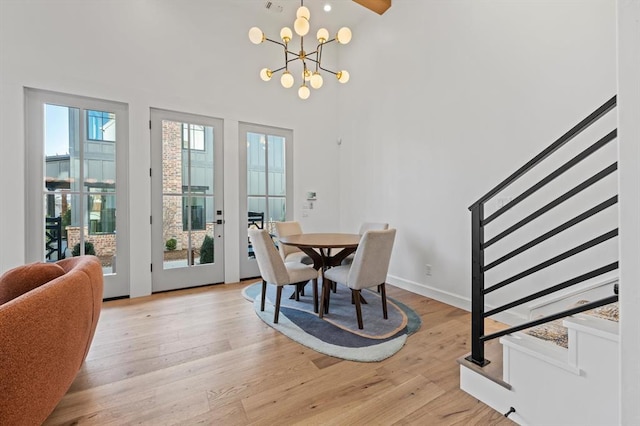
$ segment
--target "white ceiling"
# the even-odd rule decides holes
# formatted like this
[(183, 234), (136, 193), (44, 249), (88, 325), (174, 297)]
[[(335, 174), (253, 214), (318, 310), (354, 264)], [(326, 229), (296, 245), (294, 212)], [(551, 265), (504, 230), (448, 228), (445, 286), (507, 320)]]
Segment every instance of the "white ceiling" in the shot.
[[(305, 0), (304, 4), (310, 11), (310, 21), (311, 29), (310, 34), (314, 34), (319, 28), (324, 27), (328, 29), (330, 34), (335, 34), (340, 27), (346, 26), (353, 29), (361, 21), (367, 17), (379, 15), (350, 0)], [(300, 6), (300, 0), (223, 0), (231, 5), (240, 7), (245, 10), (253, 25), (259, 27), (271, 38), (277, 38), (281, 27), (286, 26), (293, 28), (297, 8)], [(330, 4), (332, 8), (331, 12), (325, 12), (323, 8), (325, 4)]]

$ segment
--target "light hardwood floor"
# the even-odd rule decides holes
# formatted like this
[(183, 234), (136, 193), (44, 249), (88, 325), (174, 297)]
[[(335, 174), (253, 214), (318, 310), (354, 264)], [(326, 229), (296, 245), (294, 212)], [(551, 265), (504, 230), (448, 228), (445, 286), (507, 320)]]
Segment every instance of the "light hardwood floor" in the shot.
[(457, 358), (469, 351), (469, 313), (388, 285), (388, 295), (412, 307), (422, 317), (423, 325), (397, 354), (379, 363), (358, 363), (325, 356), (298, 344), (263, 323), (254, 313), (252, 305), (241, 296), (241, 289), (250, 282), (244, 282), (157, 294), (147, 297), (106, 302), (88, 358), (71, 388), (45, 424), (152, 425), (191, 424), (242, 425), (324, 424), (349, 425), (359, 424), (482, 425), (512, 424), (508, 419), (460, 390)]

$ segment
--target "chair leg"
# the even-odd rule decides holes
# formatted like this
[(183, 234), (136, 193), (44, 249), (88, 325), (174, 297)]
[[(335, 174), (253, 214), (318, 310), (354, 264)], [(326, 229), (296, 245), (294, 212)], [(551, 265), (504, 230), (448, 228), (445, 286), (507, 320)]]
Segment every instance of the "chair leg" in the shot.
[(262, 280), (262, 288), (261, 295), (262, 293), (261, 304), (261, 311), (264, 311), (265, 305), (266, 292), (266, 288), (267, 284), (265, 280)]
[(283, 286), (277, 286), (277, 292), (275, 309), (274, 316), (274, 324), (278, 324), (279, 313), (281, 300), (282, 290)]
[(295, 285), (296, 290), (295, 291), (295, 301), (299, 301), (300, 300), (299, 297), (302, 290), (302, 285), (303, 284), (299, 283)]
[(318, 313), (318, 295), (317, 282), (317, 278), (312, 280), (312, 284), (313, 288), (312, 290), (313, 294), (314, 312), (317, 313)]
[(337, 284), (331, 280), (327, 280), (327, 292), (325, 302), (325, 309), (324, 313), (327, 314), (329, 313), (330, 303), (330, 299), (331, 289)]
[(363, 324), (361, 308), (360, 294), (360, 290), (358, 290), (352, 289), (352, 297), (355, 301), (356, 311), (358, 326), (359, 329), (363, 329)]
[(381, 296), (383, 312), (383, 318), (388, 320), (387, 307), (386, 292), (386, 288), (385, 283), (382, 283), (379, 287), (381, 290)]

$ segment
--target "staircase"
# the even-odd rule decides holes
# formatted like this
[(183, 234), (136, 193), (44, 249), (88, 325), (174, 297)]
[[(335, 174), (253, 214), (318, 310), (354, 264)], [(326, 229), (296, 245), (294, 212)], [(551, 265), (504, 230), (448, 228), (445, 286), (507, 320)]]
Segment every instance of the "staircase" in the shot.
[(499, 338), (502, 349), (502, 369), (497, 373), (487, 374), (464, 358), (459, 359), (461, 389), (482, 401), (496, 410), (506, 415), (512, 407), (515, 411), (508, 415), (511, 420), (524, 425), (608, 425), (618, 424), (618, 323), (592, 313), (586, 313), (567, 318), (562, 321), (563, 330), (553, 330), (548, 339), (534, 337), (537, 333), (544, 334), (548, 329), (544, 328), (530, 332), (518, 332)]
[(617, 316), (618, 285), (617, 220), (617, 138), (615, 113), (616, 98), (613, 97), (471, 206), (472, 220), (472, 296), (471, 353), (460, 359), (460, 388), (520, 424), (605, 425), (618, 423), (619, 342)]

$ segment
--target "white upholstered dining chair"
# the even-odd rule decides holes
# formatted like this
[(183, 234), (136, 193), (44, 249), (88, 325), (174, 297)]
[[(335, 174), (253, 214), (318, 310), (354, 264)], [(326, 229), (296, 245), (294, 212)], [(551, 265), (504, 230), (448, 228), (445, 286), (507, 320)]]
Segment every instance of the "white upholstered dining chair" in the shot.
[(355, 304), (358, 324), (359, 329), (363, 329), (360, 292), (364, 288), (380, 286), (384, 319), (388, 319), (387, 312), (386, 290), (385, 283), (396, 232), (395, 228), (385, 230), (373, 230), (365, 232), (357, 248), (353, 262), (349, 265), (341, 265), (324, 271), (324, 278), (328, 281), (323, 287), (320, 303), (319, 315), (323, 318), (324, 306), (328, 293), (329, 282), (342, 283), (352, 290), (352, 298)]
[[(359, 235), (363, 236), (365, 232), (371, 230), (385, 230), (389, 228), (389, 223), (367, 222), (363, 222), (360, 227), (359, 231)], [(342, 262), (343, 265), (346, 265), (352, 263), (354, 258), (355, 254), (351, 254), (345, 258)]]
[(305, 285), (308, 281), (312, 281), (313, 291), (313, 295), (314, 311), (317, 312), (318, 300), (317, 284), (318, 272), (312, 266), (306, 265), (296, 261), (290, 262), (284, 262), (274, 245), (272, 240), (267, 230), (255, 229), (250, 229), (248, 231), (262, 279), (261, 304), (261, 311), (265, 311), (266, 287), (267, 283), (272, 284), (277, 286), (276, 298), (274, 314), (274, 323), (278, 323), (282, 289), (284, 285), (296, 285), (296, 301), (299, 297), (298, 285)]
[[(282, 258), (285, 262), (300, 262), (309, 265), (313, 264), (313, 260), (301, 250), (297, 247), (279, 243), (278, 246), (279, 251)], [(284, 222), (274, 222), (276, 239), (277, 238), (293, 235), (303, 234), (299, 221), (286, 221)]]
[(359, 232), (360, 235), (364, 235), (365, 232), (371, 230), (386, 230), (389, 228), (389, 224), (387, 223), (369, 222), (363, 222), (360, 227)]

